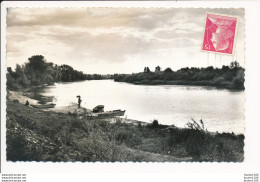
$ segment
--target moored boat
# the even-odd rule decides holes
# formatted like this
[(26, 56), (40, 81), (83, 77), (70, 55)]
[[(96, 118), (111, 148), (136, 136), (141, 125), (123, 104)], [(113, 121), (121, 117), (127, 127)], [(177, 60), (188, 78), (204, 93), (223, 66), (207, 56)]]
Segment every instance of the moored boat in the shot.
[(99, 105), (95, 107), (94, 107), (92, 111), (95, 113), (104, 112), (104, 105)]
[(111, 117), (120, 116), (124, 116), (125, 110), (114, 110), (110, 111), (95, 113), (87, 113), (86, 116), (89, 117)]
[(92, 110), (94, 112), (88, 113), (85, 115), (88, 117), (111, 117), (120, 116), (124, 116), (125, 112), (125, 110), (119, 110), (121, 109), (109, 111), (104, 111), (104, 107), (103, 105), (99, 105), (97, 106)]
[(53, 108), (54, 108), (56, 104), (50, 103), (52, 104), (45, 104), (39, 105), (29, 104), (33, 107), (42, 109)]

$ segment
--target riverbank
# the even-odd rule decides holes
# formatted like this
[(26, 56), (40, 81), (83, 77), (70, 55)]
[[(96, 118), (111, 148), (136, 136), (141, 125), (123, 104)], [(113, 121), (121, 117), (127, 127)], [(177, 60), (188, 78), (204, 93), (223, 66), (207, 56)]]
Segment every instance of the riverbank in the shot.
[(168, 68), (163, 71), (158, 70), (154, 72), (146, 72), (127, 74), (114, 74), (114, 81), (119, 82), (124, 82), (141, 85), (179, 85), (202, 86), (212, 86), (218, 88), (225, 89), (240, 90), (244, 90), (244, 68), (240, 67), (233, 67), (223, 66), (221, 69), (217, 68), (210, 67), (204, 68), (183, 68), (175, 72)]
[[(96, 119), (88, 119), (73, 111), (69, 112), (59, 112), (29, 107), (24, 105), (24, 99), (29, 99), (12, 93), (8, 93), (7, 106), (7, 119), (6, 123), (7, 129), (7, 160), (16, 161), (99, 161), (107, 162), (112, 161), (142, 161), (161, 162), (172, 161), (176, 162), (185, 161), (228, 161), (239, 162), (243, 161), (244, 151), (244, 136), (227, 133), (221, 133), (212, 134), (205, 131), (200, 131), (192, 129), (183, 129), (162, 125), (144, 125), (134, 121), (124, 122), (124, 120), (119, 118), (112, 122), (110, 118)], [(32, 100), (28, 102), (36, 102)]]
[[(137, 85), (176, 85), (193, 86), (200, 86), (211, 87), (219, 89), (223, 89), (236, 90), (240, 91), (241, 90), (245, 90), (242, 88), (238, 88), (233, 85), (234, 84), (230, 82), (226, 82), (221, 84), (216, 84), (215, 82), (211, 81), (196, 81), (178, 80), (174, 81), (160, 80), (142, 80), (140, 81), (127, 81), (125, 82)], [(116, 81), (119, 82), (124, 82), (122, 81)]]

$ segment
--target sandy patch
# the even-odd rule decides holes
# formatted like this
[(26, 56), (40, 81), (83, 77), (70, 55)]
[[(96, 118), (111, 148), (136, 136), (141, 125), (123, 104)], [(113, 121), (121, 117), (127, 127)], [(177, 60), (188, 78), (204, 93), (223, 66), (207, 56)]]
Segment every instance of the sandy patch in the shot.
[(89, 113), (92, 111), (89, 109), (87, 109), (83, 107), (78, 108), (78, 104), (74, 103), (76, 104), (68, 105), (70, 106), (56, 107), (48, 109), (48, 111), (51, 111), (63, 113), (74, 113), (80, 115), (87, 114), (85, 113)]
[[(87, 114), (88, 113), (92, 113), (92, 110), (82, 107), (78, 108), (78, 104), (75, 103), (68, 106), (58, 107), (51, 108), (45, 109), (41, 109), (47, 111), (51, 111), (59, 113), (63, 113), (68, 114), (68, 113), (77, 114), (78, 116), (82, 116)], [(23, 92), (18, 91), (9, 91), (8, 94), (8, 96), (10, 100), (13, 100), (17, 99), (21, 104), (25, 104), (28, 99), (29, 104), (40, 105), (42, 105), (37, 103), (38, 101), (39, 100), (32, 99), (24, 95), (23, 96)], [(108, 119), (111, 123), (115, 123), (119, 121), (123, 123), (132, 124), (137, 126), (141, 124), (143, 126), (148, 124), (148, 123), (140, 121), (129, 119), (121, 117), (114, 117), (110, 118), (105, 118)]]
[(29, 98), (30, 97), (24, 96), (22, 92), (10, 91), (9, 90), (9, 94), (8, 96), (10, 100), (14, 100), (17, 99), (20, 103), (25, 104), (28, 99), (29, 104), (31, 104), (40, 105), (36, 102), (38, 102), (37, 100)]

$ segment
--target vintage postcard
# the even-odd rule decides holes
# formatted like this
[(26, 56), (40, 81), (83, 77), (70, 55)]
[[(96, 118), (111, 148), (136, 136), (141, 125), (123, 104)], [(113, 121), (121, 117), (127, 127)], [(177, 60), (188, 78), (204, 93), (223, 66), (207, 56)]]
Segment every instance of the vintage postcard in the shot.
[[(184, 161), (212, 161), (243, 162), (244, 156), (244, 8), (235, 9), (149, 8), (45, 8), (9, 8), (7, 14), (7, 85), (7, 141), (7, 161), (77, 161), (88, 162), (139, 161), (175, 162)], [(236, 27), (238, 28), (236, 55), (216, 57), (200, 51), (200, 44), (203, 40), (203, 49), (216, 53), (223, 52), (232, 54)], [(228, 15), (205, 14), (209, 11)], [(208, 20), (204, 28), (205, 15)], [(231, 16), (239, 16), (239, 21)], [(204, 30), (204, 40), (201, 39)]]
[(2, 101), (5, 107), (2, 124), (5, 128), (2, 141), (5, 152), (4, 161), (9, 165), (21, 162), (28, 165), (34, 162), (48, 162), (52, 164), (63, 162), (80, 162), (84, 164), (99, 162), (100, 165), (110, 162), (152, 162), (169, 163), (190, 162), (186, 164), (205, 162), (206, 164), (221, 163), (243, 164), (245, 160), (246, 131), (245, 102), (245, 74), (247, 70), (245, 62), (245, 15), (247, 11), (245, 6), (227, 7), (198, 7), (188, 6), (180, 7), (117, 7), (110, 6), (52, 7), (6, 7), (5, 12), (5, 64), (1, 63), (5, 82), (1, 82), (5, 94)]

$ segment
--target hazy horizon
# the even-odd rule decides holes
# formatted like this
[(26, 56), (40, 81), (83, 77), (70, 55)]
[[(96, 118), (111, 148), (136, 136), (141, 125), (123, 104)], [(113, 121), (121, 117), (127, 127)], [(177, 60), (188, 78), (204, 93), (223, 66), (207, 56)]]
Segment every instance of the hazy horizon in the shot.
[[(234, 9), (174, 8), (62, 8), (9, 8), (7, 16), (7, 67), (15, 68), (15, 64), (23, 64), (28, 61), (28, 58), (34, 55), (43, 55), (47, 61), (58, 65), (65, 64), (72, 66), (76, 70), (82, 71), (87, 74), (105, 74), (142, 72), (144, 67), (148, 66), (152, 72), (158, 64), (163, 70), (168, 67), (176, 70), (186, 67), (200, 67), (229, 65), (231, 61), (237, 60), (240, 65), (244, 67), (244, 9)], [(211, 12), (230, 15), (239, 17), (236, 49), (237, 55), (232, 56), (201, 52), (201, 46), (206, 12)]]

